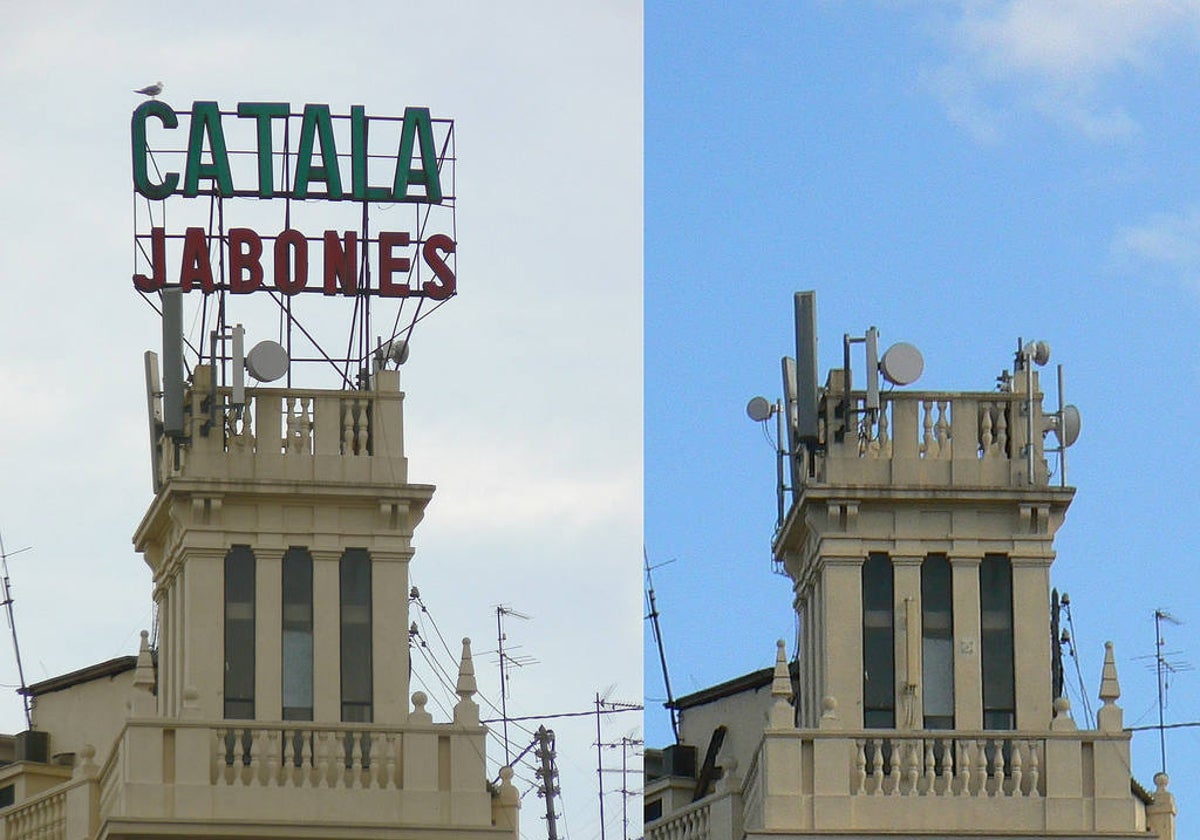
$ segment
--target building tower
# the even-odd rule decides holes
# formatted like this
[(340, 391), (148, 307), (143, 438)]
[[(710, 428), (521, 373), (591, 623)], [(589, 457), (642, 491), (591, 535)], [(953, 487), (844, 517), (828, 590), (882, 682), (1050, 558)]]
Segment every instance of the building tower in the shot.
[[(715, 786), (697, 784), (690, 804), (672, 796), (671, 765), (688, 763), (666, 753), (663, 776), (648, 787), (647, 801), (659, 800), (647, 838), (670, 837), (671, 826), (690, 819), (708, 824), (710, 837), (851, 835), (1034, 837), (1173, 837), (1173, 805), (1163, 777), (1155, 797), (1130, 782), (1129, 732), (1124, 731), (1112, 648), (1106, 653), (1097, 730), (1078, 730), (1065, 697), (1053, 697), (1050, 572), (1056, 535), (1076, 491), (1049, 479), (1047, 430), (1069, 442), (1078, 431), (1078, 414), (1047, 409), (1037, 367), (1048, 360), (1048, 346), (1036, 342), (1023, 347), (997, 390), (973, 392), (879, 391), (878, 370), (903, 385), (920, 375), (920, 356), (907, 344), (877, 364), (876, 333), (845, 341), (845, 366), (831, 371), (820, 388), (816, 378), (813, 293), (797, 294), (797, 361), (784, 359), (785, 399), (774, 408), (764, 401), (757, 418), (780, 417), (780, 519), (772, 544), (775, 563), (791, 582), (799, 629), (797, 660), (790, 669), (780, 641), (775, 667), (677, 701), (685, 724), (694, 719), (696, 747), (719, 726), (724, 780)], [(851, 343), (866, 344), (867, 381), (857, 390), (850, 374)]]

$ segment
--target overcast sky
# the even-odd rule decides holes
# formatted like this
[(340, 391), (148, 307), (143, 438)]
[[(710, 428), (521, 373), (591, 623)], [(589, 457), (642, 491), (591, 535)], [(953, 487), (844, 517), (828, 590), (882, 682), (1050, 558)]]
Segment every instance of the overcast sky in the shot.
[[(546, 714), (590, 709), (596, 691), (620, 701), (640, 702), (641, 382), (642, 346), (642, 9), (624, 1), (581, 4), (543, 2), (168, 4), (27, 4), (8, 10), (0, 37), (0, 84), (7, 98), (0, 124), (0, 177), (7, 197), (0, 258), (0, 530), (10, 551), (31, 545), (9, 562), (26, 676), (32, 682), (136, 650), (138, 631), (151, 625), (150, 574), (129, 540), (151, 497), (141, 353), (158, 347), (158, 318), (133, 290), (133, 210), (129, 126), (138, 88), (162, 79), (164, 101), (181, 111), (209, 99), (230, 110), (242, 101), (320, 102), (343, 114), (359, 103), (372, 115), (399, 115), (410, 105), (456, 120), (458, 295), (418, 327), (403, 374), (410, 480), (439, 486), (415, 539), (412, 580), (457, 657), (458, 638), (473, 636), (481, 691), (497, 703), (495, 605), (504, 603), (532, 617), (506, 627), (510, 645), (537, 661), (511, 676), (510, 714)], [(568, 836), (597, 837), (595, 721), (556, 721)], [(604, 740), (640, 737), (640, 716), (629, 713), (605, 723)], [(543, 804), (530, 793), (523, 809), (524, 836), (544, 836)], [(19, 702), (12, 696), (0, 704), (0, 723), (7, 732), (22, 728)], [(605, 812), (610, 833), (621, 830), (620, 795), (610, 795)], [(252, 339), (271, 337), (276, 321), (246, 323)], [(15, 668), (6, 665), (0, 683), (16, 684)], [(609, 751), (605, 765), (620, 766), (620, 751)], [(606, 790), (622, 788), (619, 776), (607, 775)], [(327, 226), (314, 210), (314, 233)]]
[[(1066, 396), (1082, 413), (1084, 431), (1068, 457), (1068, 480), (1079, 489), (1059, 536), (1052, 583), (1071, 594), (1081, 676), (1095, 708), (1105, 640), (1114, 641), (1127, 726), (1156, 724), (1153, 611), (1165, 607), (1185, 623), (1167, 628), (1167, 649), (1180, 664), (1200, 660), (1200, 604), (1194, 546), (1200, 543), (1198, 484), (1196, 324), (1200, 318), (1200, 3), (1110, 0), (947, 2), (768, 2), (746, 9), (710, 3), (681, 15), (669, 3), (646, 4), (646, 543), (655, 578), (674, 690), (680, 695), (772, 664), (776, 638), (795, 643), (789, 581), (771, 572), (769, 545), (775, 517), (773, 449), (743, 411), (750, 396), (779, 396), (779, 357), (793, 354), (792, 292), (816, 289), (821, 377), (841, 359), (841, 336), (879, 327), (882, 345), (913, 341), (926, 356), (919, 389), (988, 391), (1011, 361), (1018, 337), (1050, 341), (1053, 365), (1064, 364)], [(1181, 807), (1180, 837), (1200, 833), (1200, 728), (1169, 732), (1167, 762)], [(645, 648), (648, 743), (670, 740), (656, 651)], [(1200, 721), (1198, 675), (1188, 670), (1170, 683), (1167, 721)], [(1135, 736), (1133, 775), (1149, 788), (1159, 763), (1156, 733)], [(1084, 720), (1077, 684), (1071, 685), (1076, 714)]]

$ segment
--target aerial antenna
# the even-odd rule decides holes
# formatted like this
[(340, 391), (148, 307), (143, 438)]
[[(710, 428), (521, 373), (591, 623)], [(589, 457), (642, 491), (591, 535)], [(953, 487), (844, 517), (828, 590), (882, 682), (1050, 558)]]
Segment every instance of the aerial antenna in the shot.
[(1161, 630), (1163, 621), (1178, 626), (1183, 622), (1162, 608), (1154, 610), (1156, 643), (1155, 664), (1157, 677), (1158, 727), (1160, 739), (1160, 758), (1161, 772), (1165, 774), (1167, 770), (1165, 752), (1165, 730), (1164, 713), (1170, 677), (1182, 670), (1190, 670), (1190, 666), (1181, 662), (1172, 662), (1168, 657), (1171, 653), (1164, 650), (1164, 641)]
[[(667, 705), (674, 737), (675, 743), (679, 743), (679, 736), (677, 714), (674, 705), (674, 699), (669, 679), (668, 668), (656, 604), (655, 593), (651, 574), (652, 568), (648, 561), (648, 553), (643, 546), (644, 561), (649, 605), (649, 613), (647, 617), (650, 619), (659, 656), (661, 668), (667, 695)], [(668, 563), (675, 561), (671, 559)]]
[(529, 621), (530, 617), (506, 605), (496, 605), (496, 611), (498, 649), (501, 689), (501, 711), (503, 722), (503, 736), (505, 751), (505, 765), (510, 766), (510, 754), (508, 732), (509, 717), (507, 711), (507, 698), (509, 693), (507, 665), (519, 667), (535, 662), (532, 657), (524, 656), (513, 656), (505, 651), (504, 646), (506, 635), (503, 630), (502, 620), (504, 616), (511, 616)]
[(2, 536), (0, 534), (0, 566), (3, 576), (1, 580), (3, 601), (12, 638), (20, 685), (20, 692), (22, 699), (27, 728), (32, 729), (31, 713), (24, 675), (17, 634), (15, 628), (15, 622), (7, 557), (29, 550), (29, 547), (18, 549), (10, 554), (5, 551)]

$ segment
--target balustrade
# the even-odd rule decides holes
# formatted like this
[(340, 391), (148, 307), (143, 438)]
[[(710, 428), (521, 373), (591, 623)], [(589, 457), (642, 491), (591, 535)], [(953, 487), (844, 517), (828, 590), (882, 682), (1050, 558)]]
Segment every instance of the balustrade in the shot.
[(402, 736), (398, 732), (366, 729), (318, 729), (303, 725), (285, 725), (267, 727), (226, 726), (214, 729), (212, 772), (212, 783), (217, 786), (266, 787), (355, 788), (403, 788)]
[(852, 763), (850, 793), (854, 795), (885, 796), (971, 796), (1038, 797), (1044, 794), (1040, 772), (1045, 752), (1044, 740), (1013, 737), (963, 737), (959, 735), (931, 735), (924, 737), (873, 737), (856, 739)]
[(709, 840), (710, 800), (703, 800), (677, 812), (656, 823), (645, 832), (645, 840)]
[(64, 840), (66, 831), (66, 814), (67, 792), (63, 788), (58, 788), (27, 800), (9, 810), (4, 817), (5, 840)]

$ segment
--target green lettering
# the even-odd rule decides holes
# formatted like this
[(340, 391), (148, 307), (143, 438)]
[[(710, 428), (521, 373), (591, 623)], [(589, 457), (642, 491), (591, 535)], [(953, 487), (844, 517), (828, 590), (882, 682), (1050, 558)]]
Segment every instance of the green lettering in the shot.
[[(201, 178), (210, 179), (215, 182), (218, 194), (222, 196), (232, 196), (233, 190), (228, 155), (221, 125), (219, 108), (217, 102), (193, 102), (183, 196), (193, 197), (199, 194), (199, 182)], [(201, 162), (205, 135), (207, 136), (213, 162), (206, 164)]]
[(266, 103), (251, 102), (238, 104), (238, 117), (252, 117), (256, 119), (259, 192), (259, 198), (270, 198), (274, 196), (273, 181), (273, 146), (271, 128), (271, 120), (275, 118), (287, 118), (289, 111), (289, 103)]
[(364, 106), (351, 106), (352, 183), (352, 198), (356, 200), (377, 201), (391, 201), (391, 192), (386, 187), (371, 187), (367, 185), (368, 175), (368, 127)]
[[(424, 200), (428, 203), (440, 204), (443, 200), (430, 116), (428, 108), (409, 108), (405, 110), (393, 190), (393, 201), (406, 201), (409, 183), (423, 184), (425, 188)], [(414, 139), (418, 140), (420, 145), (421, 169), (411, 169)]]
[(164, 127), (170, 129), (178, 128), (178, 120), (176, 114), (166, 103), (159, 100), (148, 100), (139, 106), (133, 113), (131, 125), (134, 185), (136, 191), (151, 200), (165, 199), (173, 193), (178, 185), (179, 177), (177, 173), (167, 173), (160, 184), (152, 183), (148, 175), (147, 160), (150, 155), (146, 135), (146, 120), (151, 116), (158, 118)]
[[(300, 199), (307, 198), (309, 182), (322, 180), (327, 186), (327, 198), (339, 201), (343, 196), (330, 112), (327, 105), (306, 104), (304, 109), (298, 150), (294, 197)], [(312, 161), (314, 141), (319, 135), (322, 166), (313, 166)]]

